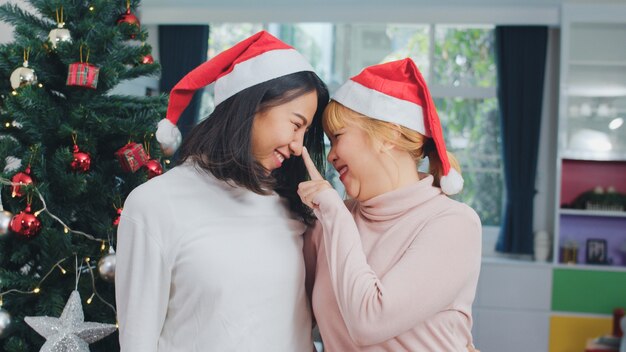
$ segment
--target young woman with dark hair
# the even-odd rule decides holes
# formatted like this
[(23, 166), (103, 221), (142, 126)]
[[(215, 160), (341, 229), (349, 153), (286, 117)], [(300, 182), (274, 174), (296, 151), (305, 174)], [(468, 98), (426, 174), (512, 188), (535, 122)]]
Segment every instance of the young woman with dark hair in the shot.
[(175, 124), (196, 90), (214, 82), (216, 107), (213, 113), (193, 129), (182, 145), (177, 166), (134, 190), (126, 200), (118, 231), (116, 286), (121, 352), (272, 351), (312, 351), (311, 324), (312, 319), (305, 292), (305, 269), (302, 254), (304, 232), (313, 215), (297, 200), (297, 184), (306, 178), (306, 169), (300, 156), (305, 145), (313, 152), (318, 163), (323, 160), (323, 132), (320, 115), (328, 101), (327, 89), (306, 60), (292, 48), (265, 32), (260, 32), (229, 49), (195, 69), (182, 79), (171, 92), (167, 118), (160, 122), (157, 137), (162, 147), (171, 151), (181, 140)]
[[(324, 84), (315, 73), (304, 71), (273, 79), (242, 91), (218, 105), (210, 116), (194, 128), (183, 142), (179, 154), (179, 164), (192, 160), (200, 167), (222, 181), (232, 182), (259, 194), (270, 194), (274, 191), (289, 201), (290, 208), (308, 223), (312, 220), (312, 211), (303, 205), (296, 193), (298, 184), (307, 177), (307, 172), (302, 160), (298, 158), (287, 158), (278, 169), (262, 163), (263, 155), (259, 147), (262, 137), (272, 143), (271, 136), (277, 136), (278, 130), (269, 130), (270, 134), (261, 136), (254, 133), (261, 122), (254, 119), (257, 114), (263, 114), (273, 108), (290, 102), (308, 93), (316, 92), (317, 102), (316, 114), (308, 127), (308, 131), (304, 136), (304, 144), (317, 158), (316, 162), (321, 166), (324, 158), (323, 132), (321, 115), (328, 101), (328, 93)], [(291, 128), (301, 128), (305, 123), (296, 116)], [(296, 155), (300, 155), (300, 151), (296, 150)], [(275, 148), (270, 148), (271, 153)]]

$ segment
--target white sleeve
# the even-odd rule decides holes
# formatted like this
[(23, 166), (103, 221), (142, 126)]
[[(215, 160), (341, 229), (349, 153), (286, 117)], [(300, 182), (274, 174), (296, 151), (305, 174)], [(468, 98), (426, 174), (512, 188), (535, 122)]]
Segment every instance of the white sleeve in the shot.
[(117, 235), (116, 272), (115, 285), (121, 352), (156, 352), (160, 335), (162, 330), (167, 310), (171, 279), (171, 269), (167, 262), (160, 244), (154, 240), (152, 230), (141, 221), (122, 215), (119, 225)]

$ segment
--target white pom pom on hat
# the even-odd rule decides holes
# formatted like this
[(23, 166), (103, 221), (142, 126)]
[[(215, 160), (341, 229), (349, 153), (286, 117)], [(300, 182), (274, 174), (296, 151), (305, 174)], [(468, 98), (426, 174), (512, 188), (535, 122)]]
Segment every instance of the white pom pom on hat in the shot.
[(441, 177), (440, 182), (440, 186), (443, 192), (450, 195), (459, 193), (463, 189), (464, 181), (461, 175), (454, 168), (450, 168), (448, 174)]
[(455, 194), (461, 191), (463, 186), (463, 178), (457, 171), (451, 168), (447, 153), (440, 122), (434, 102), (424, 79), (414, 62), (409, 58), (367, 67), (340, 87), (332, 99), (355, 111), (372, 118), (398, 124), (418, 132), (433, 140), (443, 168), (443, 174), (440, 180), (440, 186), (443, 192), (448, 195)]
[(214, 100), (217, 105), (239, 92), (254, 85), (297, 72), (308, 71), (315, 72), (308, 60), (293, 48), (265, 31), (260, 31), (223, 52), (192, 70), (177, 83), (171, 91), (166, 117), (158, 125), (156, 136), (164, 151), (176, 149), (180, 143), (180, 132), (176, 126), (179, 118), (190, 102), (196, 90), (215, 82)]
[(155, 132), (156, 137), (160, 144), (163, 152), (167, 156), (173, 155), (180, 145), (182, 141), (182, 136), (180, 131), (176, 125), (166, 118), (159, 121), (156, 133)]

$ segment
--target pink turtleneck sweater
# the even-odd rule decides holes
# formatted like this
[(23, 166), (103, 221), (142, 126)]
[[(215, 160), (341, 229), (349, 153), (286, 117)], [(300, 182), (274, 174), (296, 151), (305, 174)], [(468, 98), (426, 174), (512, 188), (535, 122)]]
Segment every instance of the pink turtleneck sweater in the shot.
[(311, 302), (326, 352), (374, 351), (467, 351), (472, 341), (471, 329), (472, 325), (471, 307), (475, 296), (481, 261), (481, 224), (477, 215), (471, 208), (444, 195), (439, 188), (432, 186), (433, 177), (429, 175), (414, 184), (378, 196), (364, 202), (349, 201), (344, 204), (337, 192), (331, 189), (320, 192), (314, 201), (320, 205), (315, 212), (319, 221), (306, 235), (304, 250), (307, 268), (307, 283), (309, 287), (314, 283)]

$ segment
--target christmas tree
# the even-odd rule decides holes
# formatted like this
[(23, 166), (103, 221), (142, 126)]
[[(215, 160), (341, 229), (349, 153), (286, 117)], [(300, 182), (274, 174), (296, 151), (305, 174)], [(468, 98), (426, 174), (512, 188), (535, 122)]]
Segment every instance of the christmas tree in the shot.
[[(0, 234), (0, 351), (15, 352), (65, 350), (59, 347), (69, 345), (67, 350), (118, 351), (117, 332), (103, 338), (115, 329), (116, 318), (113, 280), (116, 225), (124, 200), (133, 188), (162, 172), (161, 155), (153, 139), (156, 123), (165, 114), (166, 96), (125, 96), (113, 94), (111, 90), (121, 82), (139, 77), (159, 74), (159, 65), (153, 62), (150, 45), (146, 43), (147, 34), (135, 15), (140, 1), (110, 0), (29, 0), (32, 12), (11, 4), (0, 5), (0, 18), (14, 27), (14, 41), (0, 46), (0, 171), (1, 189)], [(54, 329), (71, 320), (74, 325), (62, 340)], [(111, 325), (77, 325), (84, 310), (84, 321)], [(47, 321), (43, 316), (61, 318)]]

